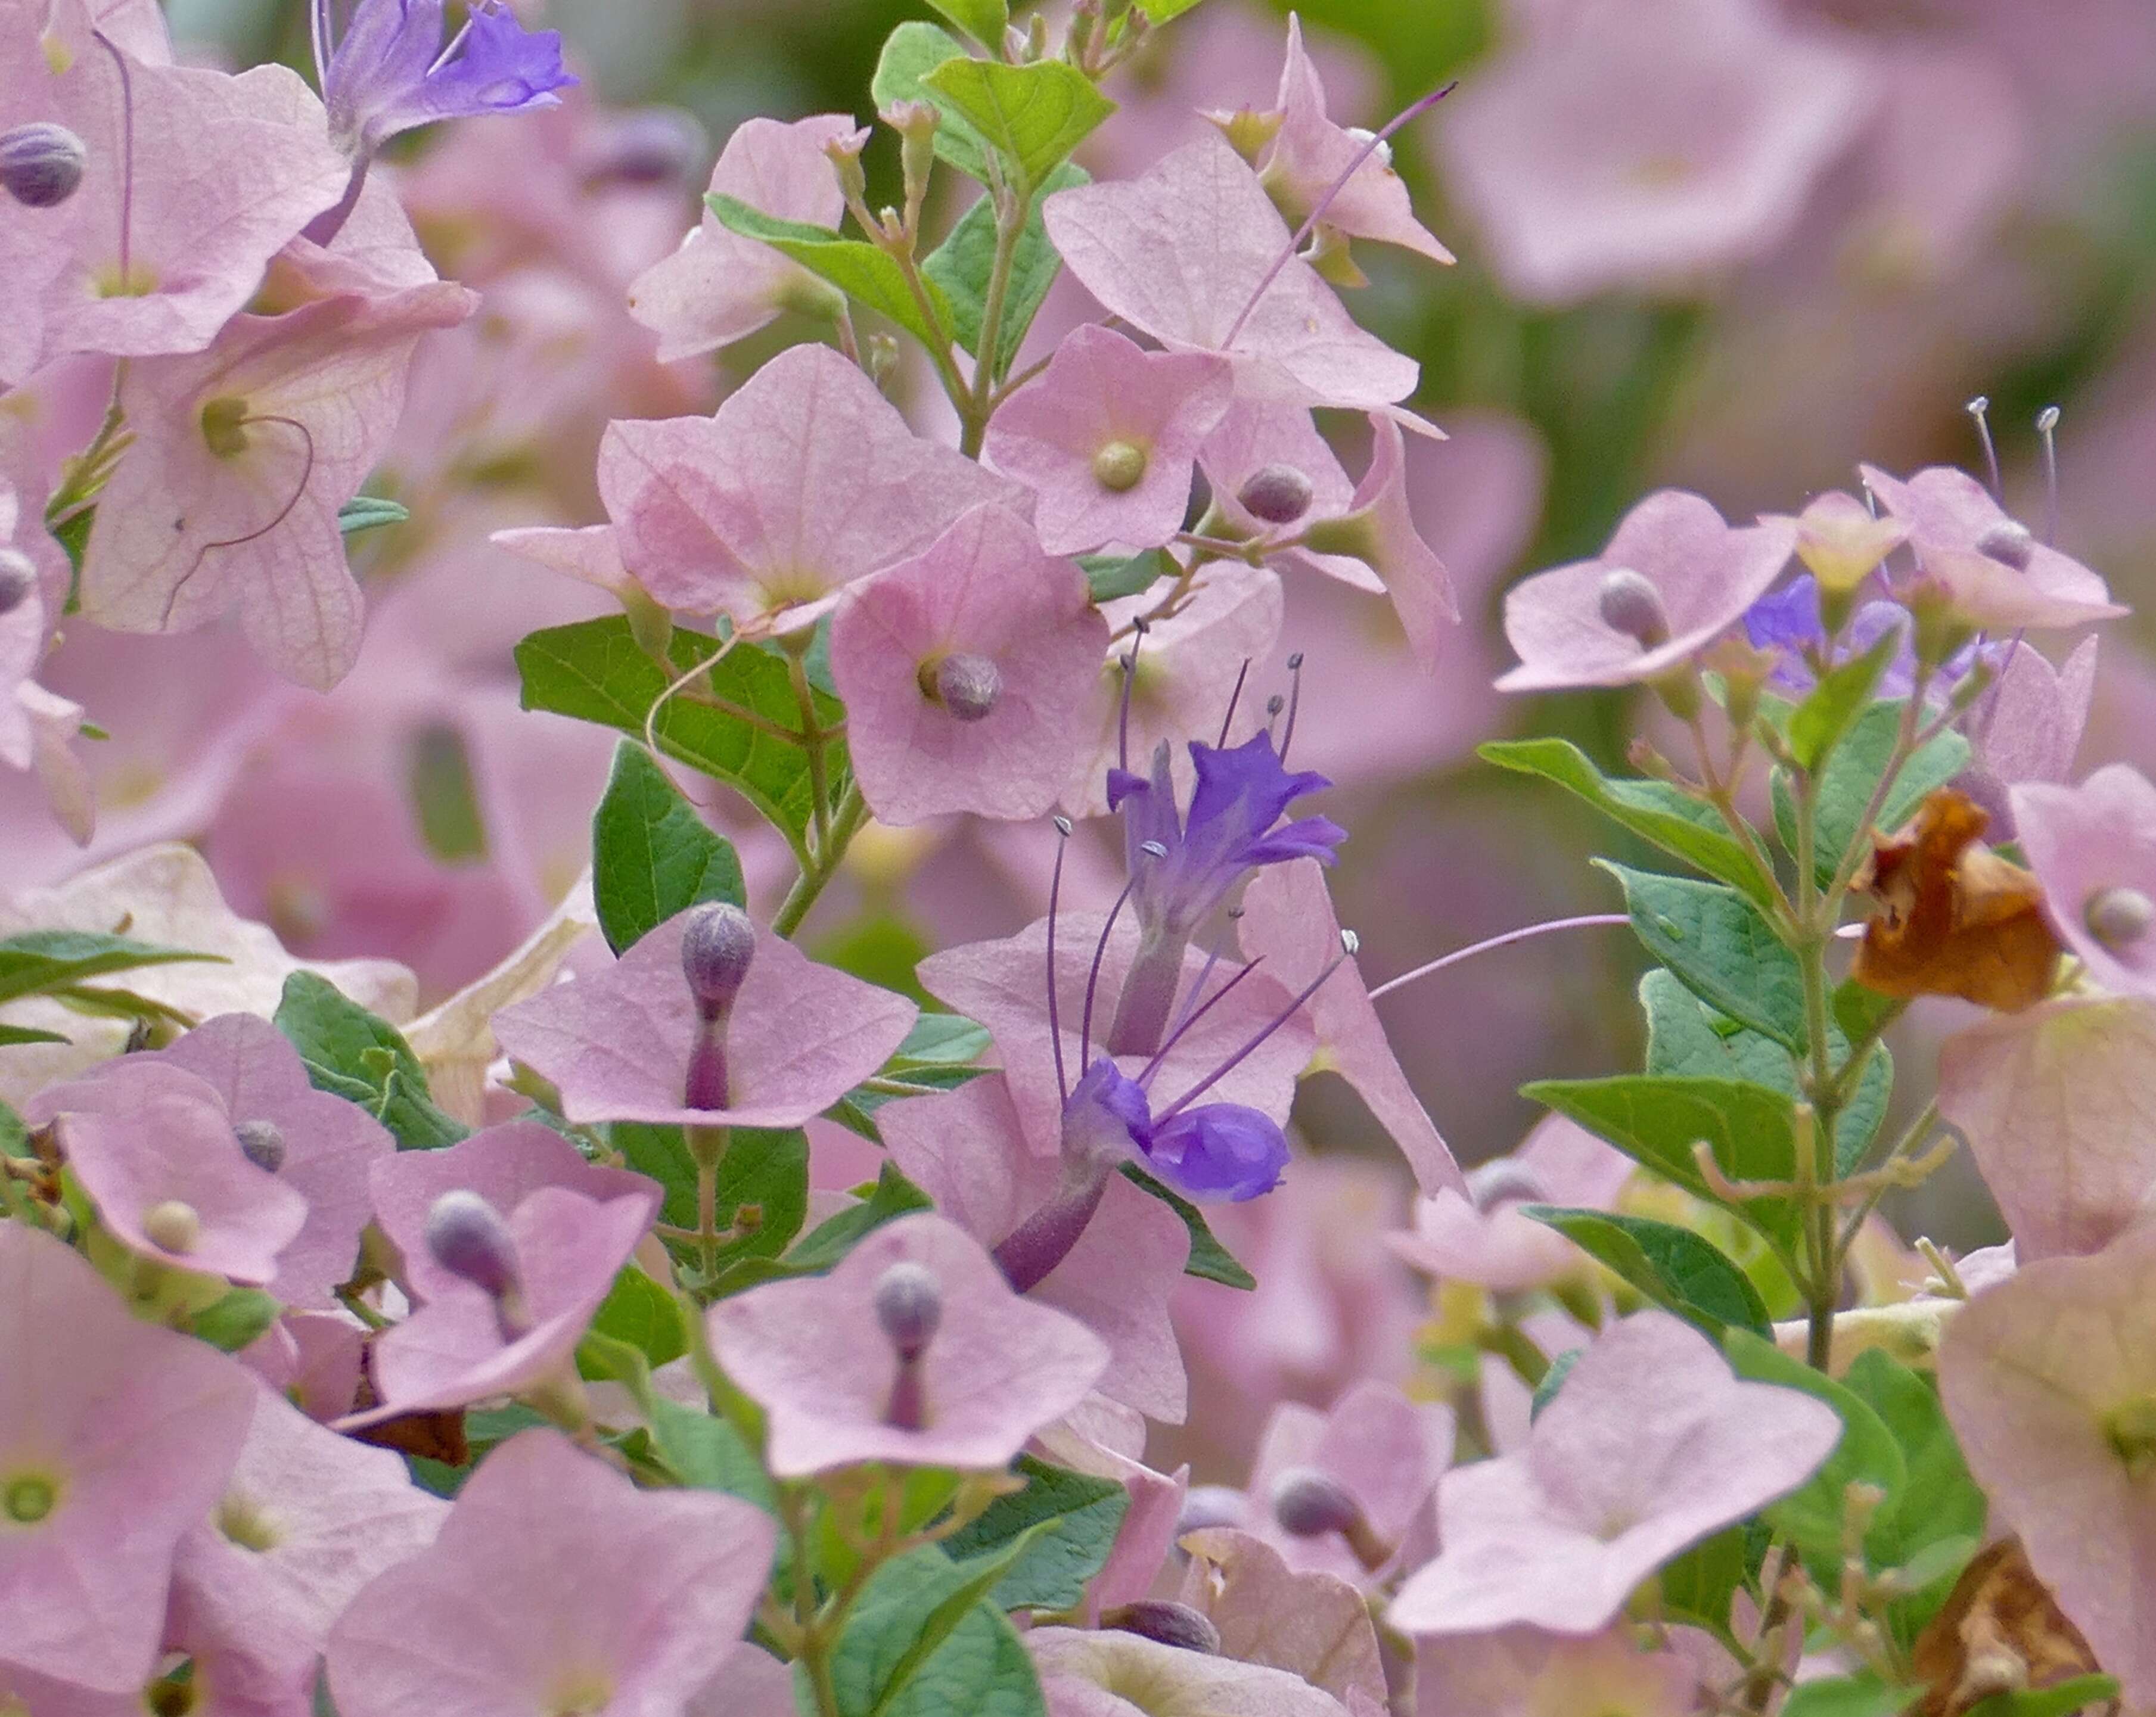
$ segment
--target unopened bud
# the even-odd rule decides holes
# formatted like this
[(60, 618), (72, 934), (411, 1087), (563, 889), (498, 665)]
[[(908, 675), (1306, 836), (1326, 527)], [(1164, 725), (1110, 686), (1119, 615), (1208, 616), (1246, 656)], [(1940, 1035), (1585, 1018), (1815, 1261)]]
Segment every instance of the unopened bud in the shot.
[(2083, 915), (2090, 933), (2107, 949), (2118, 953), (2141, 941), (2156, 921), (2156, 903), (2144, 892), (2129, 887), (2114, 886), (2098, 890), (2087, 899)]
[(2034, 535), (2024, 524), (2010, 520), (1990, 528), (1979, 538), (1975, 546), (1979, 552), (1994, 560), (2019, 570), (2027, 569), (2037, 545)]
[(1105, 489), (1121, 494), (1135, 487), (1144, 479), (1149, 462), (1146, 448), (1134, 442), (1117, 438), (1105, 443), (1095, 452), (1091, 467), (1096, 480)]
[(665, 186), (685, 181), (708, 155), (708, 138), (701, 124), (690, 114), (675, 108), (652, 107), (624, 115), (608, 129), (588, 158), (584, 176), (588, 185)]
[(1102, 1612), (1100, 1625), (1105, 1628), (1131, 1632), (1160, 1643), (1208, 1655), (1219, 1654), (1222, 1642), (1218, 1628), (1204, 1614), (1190, 1606), (1178, 1602), (1147, 1599), (1126, 1604)]
[(80, 183), (87, 157), (83, 140), (64, 127), (51, 122), (38, 121), (18, 126), (0, 133), (0, 185), (19, 203), (38, 209), (59, 205), (73, 195)]
[(1178, 1539), (1193, 1532), (1215, 1528), (1244, 1529), (1249, 1524), (1249, 1503), (1243, 1492), (1228, 1485), (1196, 1485), (1188, 1491), (1177, 1523), (1176, 1535)]
[(961, 652), (945, 655), (936, 663), (928, 686), (924, 689), (956, 720), (971, 724), (986, 718), (996, 707), (1003, 690), (1000, 671), (994, 659), (983, 655)]
[(235, 1137), (245, 1157), (258, 1167), (274, 1174), (280, 1171), (286, 1160), (286, 1145), (281, 1130), (274, 1123), (264, 1119), (238, 1123), (234, 1129)]
[(13, 548), (0, 548), (0, 617), (13, 612), (37, 588), (36, 568), (25, 554)]
[(1287, 525), (1301, 517), (1312, 503), (1314, 490), (1309, 477), (1296, 467), (1278, 463), (1266, 464), (1250, 475), (1238, 491), (1237, 500), (1245, 510), (1265, 523)]
[(880, 1325), (903, 1363), (917, 1360), (940, 1327), (942, 1304), (940, 1283), (935, 1274), (923, 1264), (904, 1260), (888, 1268), (876, 1281), (872, 1302)]
[(500, 1214), (480, 1194), (460, 1188), (441, 1195), (429, 1210), (424, 1230), (424, 1243), (435, 1261), (445, 1270), (482, 1289), (499, 1302), (516, 1294), (521, 1288), (521, 1271), (515, 1243)]
[(756, 946), (754, 924), (744, 910), (728, 903), (714, 901), (691, 910), (680, 943), (680, 961), (685, 979), (700, 1015), (707, 1021), (720, 1017), (730, 1008), (752, 961)]
[(849, 204), (859, 203), (866, 195), (866, 181), (860, 157), (870, 134), (865, 129), (857, 129), (844, 136), (826, 140), (824, 151), (833, 164), (843, 192)]
[(1466, 1174), (1469, 1193), (1476, 1209), (1486, 1212), (1505, 1203), (1534, 1203), (1545, 1202), (1546, 1191), (1531, 1169), (1511, 1158), (1496, 1158), (1477, 1166)]
[(1329, 1475), (1312, 1468), (1291, 1468), (1281, 1473), (1273, 1485), (1270, 1501), (1275, 1518), (1284, 1530), (1296, 1537), (1315, 1537), (1334, 1532), (1346, 1534), (1363, 1521), (1363, 1512), (1360, 1504), (1343, 1484)]
[(151, 1206), (141, 1218), (144, 1237), (162, 1251), (179, 1255), (190, 1253), (199, 1242), (202, 1227), (199, 1214), (192, 1206), (179, 1200), (166, 1200)]
[(1598, 611), (1603, 622), (1612, 629), (1631, 637), (1645, 648), (1652, 648), (1666, 641), (1670, 635), (1669, 618), (1659, 589), (1643, 575), (1631, 568), (1618, 567), (1604, 572), (1597, 592)]

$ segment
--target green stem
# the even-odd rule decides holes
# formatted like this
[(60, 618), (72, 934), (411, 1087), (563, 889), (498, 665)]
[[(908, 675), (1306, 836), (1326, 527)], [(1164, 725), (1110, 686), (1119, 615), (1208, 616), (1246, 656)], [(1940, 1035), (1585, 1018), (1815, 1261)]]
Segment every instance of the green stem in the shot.
[(984, 290), (983, 316), (970, 407), (964, 413), (960, 450), (968, 457), (978, 459), (992, 408), (1001, 352), (1002, 322), (1017, 249), (1030, 206), (1030, 196), (1019, 195), (1003, 198), (997, 212), (997, 232), (990, 274)]
[(783, 937), (791, 937), (836, 872), (850, 841), (867, 819), (867, 808), (857, 786), (850, 784), (832, 815), (827, 838), (819, 843), (813, 858), (803, 868), (772, 922), (773, 933)]
[(730, 1143), (730, 1129), (725, 1126), (690, 1125), (684, 1128), (684, 1138), (697, 1168), (697, 1225), (696, 1235), (702, 1272), (706, 1281), (715, 1274), (719, 1237), (716, 1219), (716, 1192), (718, 1172)]
[(830, 816), (825, 734), (816, 714), (814, 690), (807, 677), (806, 654), (814, 634), (799, 633), (783, 641), (785, 657), (801, 722), (799, 741), (806, 756), (812, 792), (812, 823), (819, 851), (828, 838)]

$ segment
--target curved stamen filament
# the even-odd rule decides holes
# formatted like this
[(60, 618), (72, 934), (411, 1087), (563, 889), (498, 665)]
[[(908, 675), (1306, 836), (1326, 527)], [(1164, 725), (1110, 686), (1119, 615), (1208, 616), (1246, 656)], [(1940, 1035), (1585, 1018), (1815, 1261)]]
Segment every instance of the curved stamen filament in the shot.
[(1548, 921), (1511, 930), (1454, 951), (1391, 979), (1367, 992), (1373, 1002), (1418, 979), (1461, 962), (1475, 956), (1551, 933), (1578, 928), (1625, 925), (1631, 921), (1625, 914), (1599, 914)]
[[(1157, 1073), (1177, 1043), (1209, 1012), (1264, 961), (1262, 955), (1243, 966), (1225, 982), (1219, 991), (1199, 1006), (1188, 1009), (1144, 1069), (1138, 1074), (1135, 1082), (1143, 1087)], [(1194, 1000), (1198, 992), (1193, 989)], [(1204, 981), (1201, 974), (1200, 987)]]
[(1156, 1129), (1184, 1109), (1235, 1069), (1293, 1017), (1349, 956), (1345, 952), (1335, 957), (1281, 1012), (1230, 1058), (1175, 1101), (1152, 1116)]
[(1073, 824), (1060, 815), (1054, 819), (1059, 839), (1051, 879), (1046, 933), (1047, 1007), (1060, 1105), (1068, 1104), (1070, 1094), (1060, 1035), (1055, 946), (1055, 936), (1065, 855)]
[(293, 430), (301, 438), (306, 458), (298, 482), (277, 513), (263, 525), (236, 537), (203, 543), (187, 571), (175, 582), (167, 599), (160, 624), (169, 626), (177, 598), (213, 551), (243, 546), (268, 535), (289, 518), (305, 493), (316, 457), (313, 436), (304, 422), (280, 414), (249, 414), (239, 419), (235, 428), (259, 423), (276, 425)]
[(1136, 884), (1135, 875), (1124, 886), (1104, 922), (1091, 964), (1085, 995), (1081, 1023), (1081, 1068), (1091, 1065), (1090, 1036), (1100, 976), (1106, 945), (1114, 925)]

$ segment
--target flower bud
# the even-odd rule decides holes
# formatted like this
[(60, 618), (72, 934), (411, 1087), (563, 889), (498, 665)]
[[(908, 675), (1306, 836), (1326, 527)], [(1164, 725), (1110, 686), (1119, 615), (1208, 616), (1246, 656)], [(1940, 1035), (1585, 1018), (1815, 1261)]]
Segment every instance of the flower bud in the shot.
[(86, 160), (85, 144), (74, 133), (55, 123), (39, 121), (23, 124), (0, 133), (0, 185), (19, 203), (38, 208), (53, 208), (70, 197), (79, 186)]
[(755, 954), (755, 927), (746, 912), (729, 903), (713, 902), (693, 909), (685, 929), (680, 951), (684, 976), (700, 1015), (707, 1021), (721, 1018), (732, 1006)]
[(918, 1360), (940, 1325), (942, 1307), (940, 1281), (931, 1269), (914, 1261), (903, 1261), (889, 1267), (876, 1281), (872, 1302), (880, 1325), (903, 1364)]
[(2009, 520), (1985, 531), (1974, 546), (1979, 553), (2018, 570), (2025, 570), (2030, 562), (2036, 544), (2033, 533), (2023, 524)]
[(1666, 641), (1671, 634), (1668, 617), (1659, 589), (1642, 574), (1630, 568), (1617, 567), (1604, 572), (1597, 592), (1598, 611), (1603, 622), (1612, 629), (1634, 638), (1643, 648), (1650, 649)]
[(274, 1123), (263, 1119), (238, 1123), (233, 1130), (244, 1155), (258, 1167), (274, 1174), (280, 1171), (286, 1160), (286, 1144), (280, 1129)]
[(584, 174), (588, 185), (666, 186), (686, 181), (701, 161), (708, 159), (709, 141), (702, 125), (692, 115), (678, 109), (653, 106), (624, 115), (608, 129), (588, 158)]
[(2097, 891), (2087, 899), (2083, 915), (2090, 933), (2107, 949), (2118, 953), (2142, 941), (2156, 921), (2156, 905), (2146, 893), (2128, 887), (2113, 886)]
[(1219, 1654), (1222, 1639), (1214, 1624), (1199, 1610), (1178, 1602), (1147, 1599), (1129, 1603), (1103, 1612), (1100, 1624), (1104, 1628), (1129, 1632), (1157, 1643), (1208, 1655)]
[(1178, 1539), (1192, 1532), (1214, 1528), (1246, 1529), (1250, 1509), (1242, 1491), (1224, 1485), (1195, 1485), (1188, 1491), (1177, 1523), (1176, 1535)]
[(429, 1210), (424, 1226), (424, 1242), (431, 1255), (443, 1269), (479, 1288), (499, 1301), (516, 1294), (521, 1287), (521, 1272), (515, 1243), (498, 1212), (478, 1192), (459, 1189), (443, 1194)]
[(1476, 1210), (1487, 1212), (1506, 1203), (1534, 1203), (1545, 1202), (1546, 1192), (1531, 1169), (1514, 1160), (1502, 1157), (1490, 1161), (1469, 1171), (1466, 1177), (1469, 1192)]
[(1103, 488), (1118, 493), (1132, 489), (1144, 479), (1149, 461), (1146, 448), (1135, 442), (1118, 438), (1105, 442), (1096, 452), (1091, 461), (1092, 474)]
[(152, 1206), (143, 1213), (141, 1227), (145, 1238), (161, 1250), (180, 1256), (191, 1253), (199, 1242), (202, 1227), (199, 1215), (193, 1207), (179, 1200), (165, 1200)]
[(961, 652), (943, 656), (936, 663), (927, 691), (956, 720), (968, 723), (981, 720), (993, 711), (1002, 693), (1001, 672), (994, 660), (986, 656)]
[(1309, 477), (1298, 468), (1276, 462), (1261, 467), (1246, 479), (1236, 496), (1242, 507), (1255, 518), (1270, 524), (1287, 525), (1301, 517), (1312, 504), (1314, 491)]
[(1298, 1467), (1284, 1470), (1275, 1481), (1270, 1499), (1275, 1518), (1284, 1530), (1296, 1537), (1317, 1537), (1332, 1532), (1348, 1533), (1364, 1520), (1360, 1504), (1340, 1481), (1315, 1468)]
[(27, 556), (13, 548), (0, 548), (0, 618), (13, 612), (35, 592), (37, 586), (36, 569)]

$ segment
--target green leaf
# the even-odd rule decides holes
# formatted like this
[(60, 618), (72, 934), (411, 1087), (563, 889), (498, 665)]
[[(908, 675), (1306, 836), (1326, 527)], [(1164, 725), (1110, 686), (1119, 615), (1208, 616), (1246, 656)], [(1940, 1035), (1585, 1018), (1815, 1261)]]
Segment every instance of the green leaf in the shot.
[(1715, 1009), (1802, 1054), (1807, 1048), (1801, 974), (1796, 958), (1748, 901), (1735, 890), (1715, 884), (1633, 870), (1605, 859), (1594, 861), (1619, 880), (1635, 933), (1650, 954)]
[(274, 1324), (283, 1310), (280, 1302), (258, 1288), (234, 1288), (191, 1317), (187, 1327), (192, 1335), (227, 1353), (235, 1353), (250, 1345)]
[(1899, 1445), (1876, 1412), (1852, 1391), (1780, 1351), (1773, 1343), (1748, 1331), (1732, 1327), (1722, 1337), (1724, 1351), (1739, 1377), (1810, 1393), (1833, 1407), (1843, 1422), (1843, 1435), (1825, 1462), (1804, 1484), (1767, 1509), (1766, 1518), (1806, 1556), (1837, 1567), (1841, 1558), (1847, 1486), (1858, 1482), (1877, 1487), (1890, 1507), (1904, 1485), (1907, 1472)]
[(778, 1505), (777, 1488), (752, 1449), (737, 1428), (727, 1421), (660, 1397), (650, 1417), (654, 1436), (662, 1458), (685, 1487), (733, 1494), (776, 1516)]
[(1826, 673), (1790, 716), (1787, 733), (1789, 746), (1799, 766), (1815, 772), (1868, 705), (1877, 681), (1904, 640), (1898, 629), (1889, 628), (1870, 649)]
[(932, 1201), (893, 1164), (886, 1162), (872, 1190), (864, 1202), (838, 1212), (814, 1228), (784, 1259), (799, 1273), (808, 1274), (832, 1269), (863, 1237), (884, 1223), (912, 1212), (932, 1208)]
[(411, 517), (408, 508), (392, 500), (362, 495), (343, 504), (338, 510), (338, 525), (341, 534), (346, 537), (370, 530), (404, 522)]
[(78, 984), (89, 978), (151, 966), (190, 961), (225, 962), (223, 956), (162, 946), (95, 932), (52, 930), (24, 932), (0, 941), (0, 1002)]
[[(1856, 720), (1818, 779), (1815, 865), (1822, 880), (1830, 879), (1861, 832), (1859, 825), (1896, 743), (1904, 705), (1899, 701), (1873, 702)], [(1928, 793), (1949, 782), (1967, 766), (1971, 753), (1967, 740), (1948, 729), (1917, 750), (1901, 771), (1881, 812), (1876, 828), (1884, 833), (1900, 828)], [(1785, 776), (1777, 772), (1773, 797), (1777, 829), (1786, 848), (1795, 851), (1794, 809)]]
[(939, 94), (1014, 167), (1014, 180), (1029, 194), (1116, 108), (1081, 71), (1060, 59), (1045, 59), (1021, 65), (968, 58), (949, 58), (922, 75), (925, 87)]
[[(721, 1263), (751, 1257), (776, 1257), (794, 1238), (806, 1217), (809, 1150), (803, 1130), (736, 1128), (719, 1166), (715, 1197), (716, 1221), (721, 1233), (736, 1226), (746, 1205), (759, 1209), (755, 1231), (728, 1243), (718, 1253)], [(696, 1221), (696, 1169), (679, 1127), (617, 1122), (609, 1130), (609, 1138), (635, 1170), (658, 1181), (665, 1191), (660, 1219), (680, 1227), (693, 1227)]]
[(732, 844), (711, 829), (640, 745), (625, 740), (618, 747), (609, 782), (593, 820), (593, 894), (599, 925), (617, 956), (659, 925), (692, 905), (716, 900), (745, 907), (745, 887), (738, 858)]
[(916, 297), (897, 259), (869, 241), (840, 237), (825, 228), (772, 216), (736, 197), (713, 192), (705, 197), (706, 204), (727, 229), (770, 246), (840, 290), (850, 298), (904, 328), (925, 346), (939, 351), (947, 346), (953, 322), (951, 306), (934, 281), (924, 281), (921, 298)]
[(840, 1717), (1045, 1717), (1045, 1705), (1029, 1655), (1005, 1616), (985, 1598), (1024, 1550), (1027, 1540), (1023, 1534), (993, 1553), (958, 1563), (932, 1546), (921, 1546), (884, 1562), (865, 1584), (830, 1658), (831, 1680)]
[(652, 1386), (649, 1363), (642, 1350), (628, 1341), (604, 1333), (593, 1327), (586, 1329), (576, 1349), (575, 1360), (579, 1376), (589, 1380), (617, 1382), (623, 1386), (640, 1412), (648, 1415), (658, 1397)]
[(46, 1030), (0, 1023), (0, 1048), (11, 1046), (47, 1043), (64, 1043), (72, 1041), (63, 1034)]
[(672, 1294), (633, 1263), (624, 1266), (592, 1320), (591, 1329), (637, 1349), (654, 1369), (686, 1353), (688, 1344), (679, 1304)]
[[(943, 242), (920, 266), (948, 300), (957, 341), (968, 353), (978, 354), (985, 314), (985, 295), (994, 259), (996, 233), (992, 199), (985, 196), (977, 198)], [(998, 377), (1006, 374), (1026, 334), (1062, 264), (1046, 232), (1043, 207), (1046, 197), (1062, 189), (1089, 182), (1089, 176), (1075, 163), (1065, 162), (1050, 176), (1032, 201), (1013, 253), (997, 349)]]
[(899, 23), (885, 42), (870, 87), (876, 110), (885, 112), (900, 101), (927, 103), (938, 111), (940, 122), (933, 139), (937, 157), (978, 181), (987, 182), (989, 145), (947, 97), (925, 81), (928, 74), (947, 62), (967, 57), (964, 47), (942, 28), (924, 21), (912, 20)]
[(1781, 1708), (1782, 1717), (1896, 1717), (1923, 1694), (1923, 1688), (1887, 1683), (1867, 1670), (1855, 1676), (1820, 1679), (1798, 1684)]
[(1985, 1496), (1971, 1476), (1932, 1381), (1899, 1364), (1878, 1350), (1861, 1354), (1845, 1376), (1844, 1385), (1876, 1412), (1902, 1450), (1907, 1477), (1900, 1493), (1876, 1516), (1865, 1543), (1867, 1559), (1874, 1569), (1921, 1569), (1935, 1561), (1939, 1565), (1932, 1576), (1892, 1605), (1888, 1614), (1898, 1641), (1908, 1647), (1948, 1597), (1960, 1568), (1984, 1537), (1989, 1513)]
[[(1731, 1180), (1789, 1181), (1794, 1167), (1794, 1125), (1791, 1099), (1783, 1092), (1734, 1079), (1627, 1075), (1596, 1080), (1541, 1082), (1523, 1087), (1522, 1095), (1561, 1112), (1695, 1196), (1719, 1202), (1700, 1173), (1692, 1152), (1696, 1141), (1709, 1144), (1721, 1174)], [(1743, 1200), (1734, 1209), (1785, 1251), (1797, 1232), (1798, 1212), (1784, 1197), (1763, 1197)]]
[(1743, 1270), (1708, 1241), (1685, 1228), (1645, 1218), (1582, 1208), (1527, 1205), (1520, 1213), (1558, 1230), (1659, 1305), (1687, 1319), (1716, 1339), (1732, 1324), (1768, 1337), (1772, 1330), (1763, 1302)]
[(0, 1155), (19, 1159), (33, 1157), (37, 1153), (30, 1141), (27, 1126), (16, 1110), (3, 1100), (0, 1100)]
[(1712, 1629), (1724, 1629), (1729, 1625), (1732, 1601), (1746, 1573), (1744, 1534), (1742, 1527), (1732, 1527), (1695, 1545), (1662, 1566), (1659, 1577), (1661, 1607), (1675, 1619), (1689, 1619)]
[(1585, 1353), (1584, 1347), (1565, 1349), (1552, 1357), (1548, 1369), (1534, 1390), (1531, 1404), (1531, 1423), (1557, 1396), (1571, 1371)]
[(1040, 1526), (993, 1591), (995, 1606), (1005, 1611), (1024, 1607), (1060, 1610), (1075, 1607), (1083, 1598), (1085, 1586), (1105, 1564), (1128, 1506), (1128, 1494), (1121, 1484), (1048, 1464), (1030, 1456), (1020, 1456), (1014, 1470), (1027, 1480), (1024, 1489), (997, 1499), (978, 1516), (942, 1542), (946, 1553), (961, 1561), (995, 1550)]
[(1190, 1251), (1184, 1269), (1184, 1274), (1246, 1291), (1256, 1288), (1256, 1279), (1214, 1236), (1199, 1207), (1132, 1163), (1122, 1164), (1122, 1172), (1137, 1186), (1168, 1205), (1183, 1221), (1190, 1233)]
[(907, 1069), (942, 1065), (957, 1065), (973, 1063), (988, 1049), (993, 1039), (985, 1028), (966, 1016), (952, 1012), (925, 1012), (918, 1017), (885, 1069), (895, 1077), (902, 1077)]
[(1664, 782), (1644, 780), (1612, 780), (1603, 776), (1578, 747), (1563, 740), (1546, 738), (1486, 744), (1478, 750), (1483, 759), (1510, 771), (1541, 776), (1568, 789), (1635, 834), (1712, 876), (1734, 885), (1761, 907), (1770, 907), (1776, 897), (1776, 885), (1727, 830), (1717, 812)]
[(2116, 1677), (2098, 1673), (2077, 1677), (2046, 1689), (1997, 1693), (1969, 1709), (1967, 1717), (2065, 1717), (2116, 1699), (2120, 1689)]
[(1096, 604), (1141, 593), (1152, 587), (1169, 569), (1172, 562), (1164, 551), (1156, 547), (1127, 558), (1116, 556), (1080, 556), (1078, 562), (1087, 576), (1090, 599)]
[[(814, 794), (807, 756), (798, 736), (798, 708), (786, 664), (773, 653), (743, 645), (732, 649), (708, 671), (713, 694), (758, 718), (754, 723), (698, 698), (696, 683), (667, 701), (655, 722), (654, 735), (665, 754), (737, 789), (800, 851), (813, 812)], [(718, 642), (707, 635), (675, 629), (669, 643), (670, 669), (664, 669), (637, 645), (626, 616), (614, 616), (532, 633), (516, 647), (525, 709), (548, 710), (613, 728), (640, 739), (651, 705), (671, 679), (713, 655)], [(844, 740), (832, 740), (824, 751), (834, 797), (848, 782)], [(833, 727), (844, 719), (843, 705), (812, 690), (817, 720)]]
[(367, 1109), (393, 1135), (400, 1149), (437, 1149), (465, 1137), (469, 1130), (432, 1104), (424, 1068), (397, 1029), (336, 989), (332, 984), (312, 972), (300, 971), (287, 977), (273, 1022), (299, 1053), (313, 1084)]
[(927, 0), (932, 8), (992, 53), (1002, 52), (1004, 32), (1009, 22), (1008, 0)]
[(1157, 26), (1168, 22), (1192, 10), (1199, 3), (1201, 0), (1133, 0), (1138, 10), (1144, 13), (1149, 22)]

